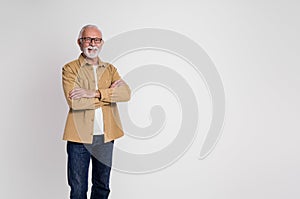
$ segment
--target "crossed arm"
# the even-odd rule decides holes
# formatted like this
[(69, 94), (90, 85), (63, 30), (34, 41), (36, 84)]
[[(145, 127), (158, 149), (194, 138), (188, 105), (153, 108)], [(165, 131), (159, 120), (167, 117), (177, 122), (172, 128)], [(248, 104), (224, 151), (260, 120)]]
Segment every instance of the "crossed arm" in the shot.
[[(97, 98), (101, 99), (101, 92), (98, 90), (90, 90), (82, 88), (75, 88), (69, 92), (69, 98), (74, 100), (82, 98)], [(127, 84), (121, 79), (116, 81), (108, 88), (116, 88), (121, 86), (125, 86)]]
[(115, 81), (111, 84), (109, 88), (95, 90), (91, 90), (82, 88), (80, 88), (78, 84), (77, 86), (75, 81), (76, 77), (76, 73), (72, 71), (70, 67), (66, 66), (63, 69), (62, 78), (63, 82), (63, 86), (65, 97), (70, 108), (74, 110), (78, 110), (95, 109), (99, 108), (103, 103), (111, 103), (125, 101), (129, 101), (131, 93), (130, 89), (124, 80), (120, 79), (118, 72), (114, 68), (113, 78)]

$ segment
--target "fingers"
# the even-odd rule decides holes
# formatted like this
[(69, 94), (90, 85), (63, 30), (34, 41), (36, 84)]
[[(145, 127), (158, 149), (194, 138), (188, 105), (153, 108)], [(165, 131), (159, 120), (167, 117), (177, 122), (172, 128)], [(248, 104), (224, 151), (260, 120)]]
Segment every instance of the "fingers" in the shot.
[(114, 88), (118, 86), (119, 80), (115, 81), (110, 87), (110, 88)]
[(125, 82), (121, 79), (116, 81), (109, 87), (112, 88), (113, 88), (121, 86), (125, 84)]
[(73, 89), (71, 92), (70, 90), (69, 97), (71, 99), (79, 99), (83, 97), (85, 93), (84, 90), (85, 89), (80, 88), (77, 88)]

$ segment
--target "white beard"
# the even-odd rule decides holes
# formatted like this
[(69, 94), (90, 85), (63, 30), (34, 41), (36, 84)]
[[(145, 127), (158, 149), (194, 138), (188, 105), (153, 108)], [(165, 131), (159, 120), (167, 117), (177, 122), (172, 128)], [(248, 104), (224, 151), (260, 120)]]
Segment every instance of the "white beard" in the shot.
[(100, 50), (100, 49), (95, 46), (94, 47), (90, 46), (89, 47), (83, 48), (83, 52), (88, 58), (92, 59), (98, 57)]

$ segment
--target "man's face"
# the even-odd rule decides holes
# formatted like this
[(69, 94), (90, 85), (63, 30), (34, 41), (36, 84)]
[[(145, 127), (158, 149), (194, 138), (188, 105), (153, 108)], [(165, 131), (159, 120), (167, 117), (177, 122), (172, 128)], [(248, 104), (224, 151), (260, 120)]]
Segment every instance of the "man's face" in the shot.
[(101, 32), (98, 29), (91, 27), (87, 28), (86, 28), (82, 34), (82, 36), (79, 40), (78, 38), (78, 43), (80, 47), (80, 48), (85, 55), (87, 57), (91, 59), (98, 57), (98, 55), (100, 51), (103, 44)]

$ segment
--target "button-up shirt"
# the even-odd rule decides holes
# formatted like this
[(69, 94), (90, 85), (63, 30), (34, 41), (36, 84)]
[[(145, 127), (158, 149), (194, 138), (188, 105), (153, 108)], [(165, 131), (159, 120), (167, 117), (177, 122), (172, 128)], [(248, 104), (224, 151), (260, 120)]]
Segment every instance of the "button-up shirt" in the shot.
[(62, 70), (62, 80), (65, 97), (70, 109), (69, 110), (66, 122), (63, 138), (65, 140), (83, 143), (92, 143), (94, 129), (95, 109), (102, 107), (104, 130), (104, 139), (106, 143), (124, 135), (120, 119), (116, 102), (120, 102), (129, 101), (131, 92), (130, 89), (126, 83), (118, 87), (110, 88), (110, 85), (117, 80), (121, 79), (121, 78), (116, 69), (112, 64), (103, 62), (99, 59), (97, 71), (98, 80), (97, 84), (101, 97), (99, 98), (91, 98), (69, 99), (69, 92), (75, 88), (82, 88), (96, 91), (95, 78), (92, 65), (89, 64), (81, 54), (78, 59), (71, 62), (65, 65)]

